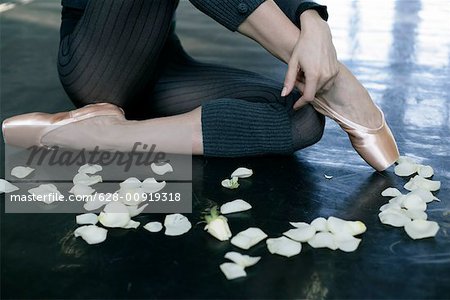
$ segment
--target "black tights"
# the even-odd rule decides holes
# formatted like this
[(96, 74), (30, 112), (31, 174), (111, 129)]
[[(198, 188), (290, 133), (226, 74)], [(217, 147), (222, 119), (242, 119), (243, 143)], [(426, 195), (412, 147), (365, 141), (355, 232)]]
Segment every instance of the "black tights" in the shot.
[(141, 119), (173, 115), (188, 112), (202, 105), (202, 128), (205, 155), (222, 156), (236, 156), (272, 153), (289, 153), (317, 142), (322, 136), (325, 118), (308, 105), (296, 112), (291, 107), (300, 95), (296, 91), (287, 97), (280, 97), (281, 84), (251, 72), (222, 66), (200, 63), (186, 54), (173, 30), (173, 17), (178, 2), (167, 0), (91, 0), (84, 11), (63, 8), (62, 35), (58, 60), (58, 69), (61, 82), (69, 97), (77, 107), (96, 102), (107, 102), (116, 104), (124, 109), (128, 119)]

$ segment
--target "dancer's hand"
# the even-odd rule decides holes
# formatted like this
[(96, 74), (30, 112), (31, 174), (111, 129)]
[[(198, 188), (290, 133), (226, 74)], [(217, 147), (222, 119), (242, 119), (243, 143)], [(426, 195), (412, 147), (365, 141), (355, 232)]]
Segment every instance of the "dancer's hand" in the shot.
[(302, 96), (294, 105), (294, 109), (298, 109), (309, 102), (313, 101), (316, 93), (327, 90), (333, 85), (334, 80), (338, 73), (339, 67), (335, 48), (333, 44), (330, 29), (325, 21), (324, 22), (315, 10), (306, 10), (300, 17), (302, 26), (300, 34), (289, 61), (283, 89), (282, 96), (286, 96), (292, 91), (295, 86), (302, 92)]

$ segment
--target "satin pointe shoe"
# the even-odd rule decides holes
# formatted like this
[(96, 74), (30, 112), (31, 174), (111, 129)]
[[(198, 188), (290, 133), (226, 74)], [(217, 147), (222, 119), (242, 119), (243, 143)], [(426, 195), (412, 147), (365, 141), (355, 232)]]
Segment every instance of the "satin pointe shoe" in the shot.
[(53, 114), (38, 112), (19, 115), (11, 117), (3, 121), (2, 128), (3, 136), (6, 144), (19, 147), (26, 148), (34, 146), (52, 148), (42, 143), (42, 139), (48, 134), (64, 125), (73, 124), (77, 122), (91, 118), (103, 116), (115, 116), (120, 118), (124, 118), (124, 113), (122, 109), (115, 105), (108, 103), (97, 103), (95, 104), (90, 104), (78, 109), (67, 112), (62, 112)]
[(399, 153), (395, 139), (385, 120), (384, 115), (378, 106), (376, 106), (381, 116), (381, 125), (377, 128), (368, 128), (348, 120), (328, 106), (324, 100), (319, 96), (317, 96), (311, 104), (318, 112), (336, 121), (340, 126), (348, 135), (351, 143), (353, 147), (364, 160), (377, 171), (383, 171), (393, 164), (399, 157)]

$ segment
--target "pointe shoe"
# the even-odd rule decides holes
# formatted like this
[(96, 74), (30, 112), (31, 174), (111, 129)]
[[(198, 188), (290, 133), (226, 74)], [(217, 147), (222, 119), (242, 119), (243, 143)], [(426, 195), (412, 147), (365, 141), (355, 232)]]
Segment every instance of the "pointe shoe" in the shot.
[(399, 153), (394, 136), (393, 135), (385, 120), (384, 115), (378, 106), (376, 106), (381, 115), (381, 125), (377, 128), (371, 129), (350, 121), (330, 108), (321, 97), (316, 96), (313, 102), (311, 103), (318, 112), (329, 117), (338, 123), (343, 130), (347, 133), (353, 147), (364, 160), (377, 171), (383, 171), (393, 164), (399, 157)]
[(6, 144), (19, 147), (26, 148), (34, 146), (52, 148), (42, 143), (42, 139), (48, 134), (54, 130), (62, 126), (95, 117), (104, 116), (116, 116), (124, 119), (124, 111), (117, 106), (109, 103), (97, 103), (95, 104), (90, 104), (78, 109), (67, 112), (63, 112), (52, 114), (38, 112), (19, 115), (11, 117), (3, 121), (2, 128), (3, 136)]

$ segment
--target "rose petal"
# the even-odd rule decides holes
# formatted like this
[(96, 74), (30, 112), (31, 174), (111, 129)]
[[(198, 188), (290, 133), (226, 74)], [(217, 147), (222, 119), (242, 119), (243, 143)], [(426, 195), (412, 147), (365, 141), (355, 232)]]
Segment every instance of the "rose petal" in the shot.
[(145, 204), (138, 208), (138, 206), (136, 205), (128, 205), (127, 208), (129, 212), (130, 216), (130, 217), (134, 217), (142, 213), (142, 212), (148, 205), (149, 204)]
[(418, 188), (408, 193), (407, 195), (414, 195), (412, 194), (419, 196), (424, 202), (428, 203), (434, 201), (432, 200), (440, 201), (438, 198), (433, 195), (430, 191)]
[(327, 225), (327, 221), (326, 219), (322, 217), (318, 217), (312, 221), (310, 225), (314, 227), (316, 230), (317, 231), (328, 231)]
[(293, 240), (300, 242), (305, 242), (312, 238), (315, 234), (316, 233), (316, 229), (312, 226), (308, 224), (304, 224), (304, 225), (299, 226), (298, 225), (296, 229), (290, 229), (282, 234), (286, 236)]
[(406, 211), (403, 209), (387, 209), (378, 214), (381, 223), (392, 226), (397, 227), (402, 227), (404, 226), (412, 220), (406, 215)]
[(346, 252), (351, 252), (355, 251), (358, 247), (361, 241), (361, 239), (356, 238), (350, 235), (336, 235), (335, 237), (335, 241), (339, 250)]
[(77, 215), (76, 218), (76, 223), (82, 225), (86, 224), (90, 224), (95, 225), (98, 221), (98, 217), (96, 214), (90, 213), (84, 213), (86, 214)]
[(157, 165), (154, 163), (151, 164), (151, 168), (154, 173), (158, 175), (163, 175), (169, 172), (173, 172), (173, 170), (172, 166), (168, 163), (167, 162), (161, 165)]
[(314, 235), (314, 237), (309, 240), (308, 243), (311, 247), (316, 248), (328, 248), (333, 250), (337, 250), (338, 246), (335, 240), (335, 236), (332, 233), (328, 232), (319, 232)]
[(243, 178), (247, 178), (253, 175), (253, 171), (250, 169), (243, 167), (239, 167), (232, 173), (230, 177), (232, 178), (234, 177)]
[(427, 178), (432, 177), (434, 175), (434, 171), (432, 167), (427, 165), (420, 165), (418, 169), (418, 175), (422, 177)]
[(87, 185), (81, 184), (75, 184), (69, 191), (69, 193), (71, 193), (75, 195), (76, 196), (84, 196), (93, 194), (95, 191), (96, 190)]
[(241, 199), (238, 199), (231, 201), (224, 204), (220, 207), (220, 212), (223, 214), (227, 214), (239, 212), (248, 210), (252, 208), (252, 206), (248, 203), (245, 201)]
[(97, 244), (102, 242), (106, 240), (107, 234), (107, 230), (103, 228), (99, 227), (95, 225), (89, 225), (85, 226), (81, 226), (74, 231), (75, 238), (81, 236), (83, 240), (84, 240), (89, 244)]
[(418, 195), (414, 194), (408, 194), (402, 204), (403, 207), (409, 210), (418, 210), (425, 211), (427, 207), (427, 205)]
[(3, 179), (0, 179), (0, 194), (5, 193), (9, 193), (13, 192), (17, 190), (19, 190), (20, 189), (16, 186)]
[(91, 164), (87, 164), (80, 166), (80, 168), (78, 169), (78, 173), (93, 174), (98, 173), (96, 172), (102, 171), (102, 166), (101, 166), (97, 164), (89, 165)]
[(248, 276), (247, 275), (243, 267), (235, 263), (231, 263), (227, 262), (223, 263), (219, 266), (221, 270), (229, 281), (237, 278)]
[(327, 227), (329, 231), (335, 234), (346, 234), (354, 236), (354, 235), (358, 235), (364, 233), (367, 229), (365, 225), (365, 224), (360, 221), (347, 221), (339, 218), (333, 217), (332, 216), (328, 218), (327, 223)]
[(224, 257), (245, 268), (246, 267), (252, 266), (256, 264), (261, 258), (262, 257), (252, 257), (247, 255), (243, 255), (237, 252), (231, 251), (233, 252), (227, 252)]
[(82, 173), (77, 173), (73, 179), (73, 183), (76, 185), (78, 184), (87, 185), (89, 186), (97, 183), (102, 182), (102, 177), (99, 175), (95, 175), (89, 176), (88, 174)]
[(386, 188), (381, 194), (382, 196), (389, 197), (396, 197), (402, 195), (402, 193), (396, 188), (388, 187), (390, 188)]
[(239, 188), (238, 177), (234, 177), (231, 179), (226, 179), (221, 182), (221, 185), (226, 188), (233, 189)]
[(406, 195), (401, 195), (390, 199), (389, 202), (391, 204), (396, 204), (400, 206), (404, 205), (403, 204), (403, 202), (406, 198)]
[(51, 184), (42, 184), (38, 186), (38, 187), (30, 189), (27, 191), (38, 201), (39, 201), (43, 202), (47, 204), (50, 204), (58, 200), (63, 198), (62, 194), (58, 191), (55, 185)]
[(192, 226), (188, 219), (184, 216), (180, 214), (170, 214), (172, 215), (168, 215), (165, 217), (164, 226), (166, 227), (165, 231), (165, 235), (172, 236), (176, 236), (181, 235), (187, 232), (191, 229)]
[(324, 173), (324, 177), (327, 179), (332, 179), (333, 177), (333, 176), (325, 174)]
[(388, 209), (396, 209), (400, 210), (401, 208), (401, 206), (397, 203), (387, 203), (380, 207), (379, 211), (384, 211)]
[(141, 223), (133, 220), (130, 220), (126, 225), (121, 228), (128, 229), (132, 229), (130, 228), (137, 229), (139, 226), (140, 224)]
[(439, 181), (435, 181), (426, 179), (417, 175), (416, 176), (410, 179), (404, 186), (404, 188), (410, 191), (412, 191), (418, 189), (422, 189), (430, 191), (436, 191), (440, 189), (441, 182)]
[(15, 166), (11, 171), (11, 175), (16, 177), (19, 178), (23, 178), (27, 177), (30, 173), (34, 171), (35, 169), (29, 167), (19, 166)]
[(427, 216), (426, 212), (425, 212), (421, 210), (411, 210), (409, 209), (404, 212), (405, 215), (414, 220), (416, 219), (427, 220)]
[(148, 193), (148, 194), (155, 193), (163, 189), (166, 185), (166, 181), (163, 181), (159, 182), (154, 179), (156, 178), (148, 178), (144, 180), (142, 184), (142, 188), (143, 192)]
[(246, 250), (255, 245), (266, 238), (267, 238), (267, 235), (260, 229), (255, 227), (252, 227), (240, 232), (235, 236), (231, 239), (231, 244), (232, 244), (238, 247)]
[(301, 252), (301, 243), (291, 240), (283, 236), (282, 237), (276, 238), (270, 238), (266, 240), (267, 247), (270, 253), (284, 256), (289, 257), (295, 256)]
[(84, 209), (88, 211), (92, 211), (100, 208), (108, 203), (110, 203), (107, 199), (111, 200), (112, 196), (111, 195), (110, 197), (111, 193), (96, 193), (90, 197), (86, 197), (85, 200), (87, 202), (83, 205)]
[(159, 222), (150, 222), (145, 225), (144, 224), (144, 229), (145, 229), (151, 232), (158, 232), (162, 230), (162, 224)]
[(123, 204), (131, 206), (136, 206), (140, 204), (148, 199), (148, 195), (145, 193), (143, 188), (139, 187), (140, 188), (125, 188), (127, 189), (121, 188), (118, 192), (119, 198)]
[(408, 235), (413, 239), (421, 239), (430, 237), (434, 237), (437, 233), (439, 229), (439, 224), (433, 221), (421, 220), (414, 220), (405, 225), (405, 230)]
[(134, 177), (129, 177), (131, 178), (127, 178), (126, 180), (119, 184), (121, 190), (137, 189), (142, 187), (142, 182), (138, 179)]
[(110, 202), (105, 206), (104, 211), (101, 212), (98, 218), (101, 224), (107, 227), (115, 228), (119, 227), (123, 227), (127, 225), (130, 220), (130, 216), (127, 207), (123, 203), (117, 202)]
[(207, 230), (210, 234), (216, 238), (221, 241), (229, 240), (229, 239), (232, 235), (232, 234), (229, 228), (227, 220), (228, 219), (223, 216), (218, 216), (212, 220), (205, 226), (205, 230)]
[(417, 172), (419, 165), (412, 163), (405, 162), (395, 166), (394, 171), (395, 174), (399, 176), (409, 176)]
[(413, 158), (405, 156), (399, 156), (398, 160), (395, 162), (398, 164), (407, 163), (411, 164), (415, 164), (416, 162)]

